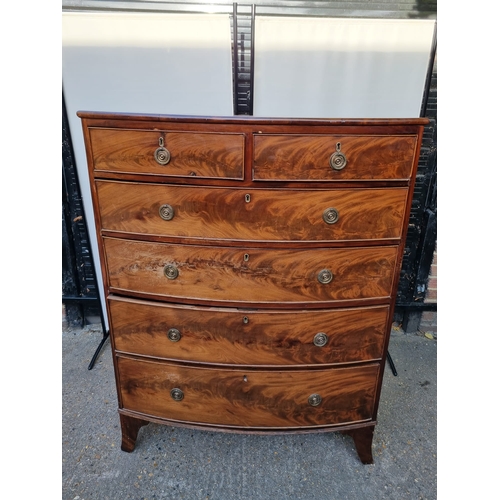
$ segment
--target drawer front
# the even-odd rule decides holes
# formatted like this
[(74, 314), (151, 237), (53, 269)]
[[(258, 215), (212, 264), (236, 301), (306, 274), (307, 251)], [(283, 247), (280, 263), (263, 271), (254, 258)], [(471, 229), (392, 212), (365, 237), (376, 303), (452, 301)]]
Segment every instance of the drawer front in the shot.
[(325, 302), (383, 297), (390, 297), (398, 248), (394, 246), (339, 249), (245, 249), (229, 247), (186, 245), (176, 245), (104, 238), (104, 245), (108, 267), (109, 283), (112, 291), (132, 291), (172, 298), (183, 298), (193, 300), (209, 300), (230, 302), (273, 303)]
[[(369, 420), (372, 416), (379, 365), (374, 364), (357, 367), (307, 371), (293, 370), (280, 371), (232, 370), (191, 367), (117, 357), (122, 404), (125, 409), (167, 419), (204, 424), (251, 428), (279, 428), (324, 426)], [(316, 407), (309, 404), (309, 397), (318, 394), (322, 400)], [(183, 392), (175, 392), (180, 400), (173, 399), (171, 392), (174, 388)]]
[[(182, 132), (169, 132), (154, 130), (135, 130), (90, 128), (90, 133), (94, 170), (116, 172), (162, 175), (168, 176), (239, 179), (243, 179), (244, 143), (244, 134), (212, 133)], [(160, 139), (170, 155), (170, 159), (167, 164), (160, 164), (155, 158), (155, 152), (160, 146)]]
[[(348, 180), (390, 179), (410, 179), (417, 142), (417, 136), (369, 136), (285, 135), (254, 135), (254, 155), (253, 176), (254, 180), (325, 181)], [(347, 162), (343, 168), (340, 160), (340, 165), (332, 159), (333, 164), (340, 170), (331, 167), (330, 160), (337, 153), (341, 153)], [(342, 158), (337, 154), (337, 160)]]
[(271, 241), (337, 241), (400, 238), (407, 196), (407, 188), (311, 190), (234, 189), (180, 186), (102, 181), (96, 181), (99, 199), (102, 229), (128, 233), (205, 239)]
[(111, 298), (109, 302), (115, 347), (117, 351), (169, 359), (209, 363), (251, 365), (329, 364), (376, 360), (381, 359), (389, 310), (387, 306), (346, 309), (312, 311), (247, 311), (232, 309), (180, 306), (125, 299)]

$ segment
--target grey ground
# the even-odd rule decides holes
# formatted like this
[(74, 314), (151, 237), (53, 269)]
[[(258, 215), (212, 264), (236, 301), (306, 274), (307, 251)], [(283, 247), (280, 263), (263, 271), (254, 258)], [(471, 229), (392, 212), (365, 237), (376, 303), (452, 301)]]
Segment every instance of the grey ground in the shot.
[(389, 350), (399, 373), (396, 377), (386, 368), (373, 447), (374, 465), (362, 465), (359, 461), (351, 438), (337, 433), (324, 433), (300, 435), (256, 436), (191, 430), (150, 424), (140, 430), (135, 451), (131, 454), (120, 451), (121, 438), (110, 347), (108, 340), (93, 369), (88, 371), (88, 365), (102, 337), (99, 325), (92, 325), (82, 328), (63, 325), (62, 342), (62, 500), (184, 499), (191, 500), (292, 500), (437, 499), (437, 341), (421, 335), (409, 335), (393, 330)]

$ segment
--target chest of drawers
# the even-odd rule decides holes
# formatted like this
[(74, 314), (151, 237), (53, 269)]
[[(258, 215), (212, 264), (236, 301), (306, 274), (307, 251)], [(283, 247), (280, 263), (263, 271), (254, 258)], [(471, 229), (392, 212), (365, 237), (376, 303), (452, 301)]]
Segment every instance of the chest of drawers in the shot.
[(258, 119), (249, 117), (215, 118), (78, 112), (83, 127), (109, 322), (124, 451), (133, 451), (140, 427), (150, 422), (232, 432), (263, 433), (342, 431), (352, 435), (362, 463), (372, 463), (371, 449), (397, 287), (423, 128), (425, 119), (351, 120)]

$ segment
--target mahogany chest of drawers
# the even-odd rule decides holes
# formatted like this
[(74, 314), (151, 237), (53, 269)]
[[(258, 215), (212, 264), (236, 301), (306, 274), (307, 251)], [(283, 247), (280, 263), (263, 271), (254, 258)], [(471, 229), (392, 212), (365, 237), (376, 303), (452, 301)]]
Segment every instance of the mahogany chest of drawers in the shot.
[(214, 430), (264, 433), (342, 431), (352, 435), (362, 463), (372, 463), (371, 449), (411, 200), (425, 119), (329, 120), (192, 117), (79, 112), (84, 132), (117, 387), (123, 451), (133, 451), (140, 427), (150, 422)]

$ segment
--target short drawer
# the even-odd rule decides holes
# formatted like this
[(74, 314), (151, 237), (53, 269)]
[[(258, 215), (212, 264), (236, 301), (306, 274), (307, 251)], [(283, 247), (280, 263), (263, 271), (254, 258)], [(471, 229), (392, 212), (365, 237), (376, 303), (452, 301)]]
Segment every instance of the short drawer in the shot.
[(410, 178), (417, 144), (417, 136), (410, 135), (406, 136), (306, 135), (264, 135), (254, 135), (254, 151), (253, 180), (308, 181), (368, 180), (372, 179), (405, 180)]
[(109, 181), (96, 181), (100, 206), (101, 225), (103, 230), (137, 234), (219, 240), (288, 241), (357, 241), (373, 239), (397, 239), (401, 237), (408, 190), (403, 188), (314, 190), (232, 189), (228, 188), (177, 186), (143, 183), (133, 183)]
[(173, 131), (90, 128), (89, 130), (94, 171), (103, 171), (179, 177), (187, 177), (243, 179), (244, 146), (244, 134), (187, 132)]
[(110, 297), (108, 301), (116, 351), (175, 360), (222, 364), (257, 365), (331, 364), (378, 360), (382, 357), (389, 307), (385, 306), (347, 309), (308, 311), (301, 310), (281, 311), (247, 311), (243, 310), (174, 305)]
[(107, 238), (103, 238), (108, 270), (110, 291), (135, 292), (169, 298), (232, 302), (263, 303), (277, 303), (328, 302), (374, 298), (388, 298), (391, 293), (398, 247), (394, 246), (355, 248), (284, 249), (262, 248), (245, 249), (229, 247), (166, 244)]
[(324, 427), (345, 423), (366, 421), (372, 418), (374, 401), (380, 364), (371, 364), (360, 367), (339, 368), (328, 370), (287, 370), (283, 371), (201, 368), (118, 357), (117, 362), (122, 405), (124, 409), (140, 412), (147, 415), (178, 421), (221, 426), (252, 428)]

